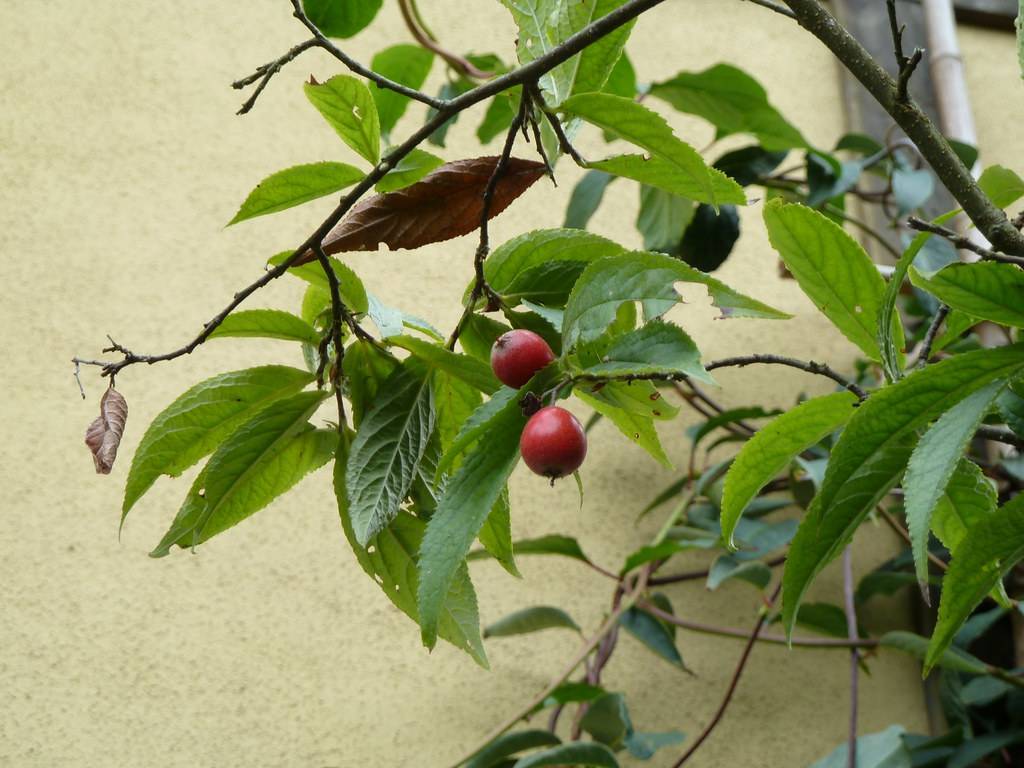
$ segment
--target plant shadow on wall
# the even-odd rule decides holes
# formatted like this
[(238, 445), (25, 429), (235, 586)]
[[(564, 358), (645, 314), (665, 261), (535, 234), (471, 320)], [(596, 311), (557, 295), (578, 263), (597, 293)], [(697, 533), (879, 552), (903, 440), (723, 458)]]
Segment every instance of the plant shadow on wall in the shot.
[[(813, 0), (757, 1), (818, 37), (877, 99), (908, 138), (882, 144), (864, 135), (846, 135), (830, 151), (813, 146), (778, 112), (754, 77), (726, 63), (641, 85), (624, 49), (633, 23), (660, 0), (502, 0), (518, 27), (516, 66), (492, 54), (455, 55), (430, 31), (412, 0), (401, 0), (403, 16), (418, 44), (387, 47), (364, 67), (334, 43), (370, 25), (381, 3), (292, 1), (309, 38), (233, 85), (253, 90), (239, 112), (248, 113), (276, 74), (309, 49), (324, 49), (352, 72), (302, 86), (311, 104), (364, 164), (318, 161), (272, 173), (247, 196), (231, 224), (348, 190), (330, 216), (299, 247), (269, 258), (266, 270), (178, 350), (142, 355), (110, 339), (109, 360), (74, 359), (75, 371), (95, 365), (110, 382), (86, 439), (100, 473), (110, 472), (126, 422), (128, 405), (113, 384), (128, 366), (175, 360), (215, 337), (273, 337), (301, 345), (305, 369), (276, 364), (229, 372), (196, 384), (156, 416), (131, 462), (120, 522), (161, 475), (176, 476), (207, 459), (153, 556), (196, 547), (268, 505), (311, 472), (331, 462), (343, 532), (362, 568), (419, 628), (428, 649), (442, 637), (486, 667), (484, 640), (552, 629), (578, 631), (586, 638), (559, 675), (455, 765), (473, 766), (618, 765), (622, 754), (675, 767), (687, 763), (723, 718), (756, 643), (835, 649), (850, 669), (850, 738), (815, 766), (1021, 765), (1024, 760), (1024, 680), (1014, 668), (1015, 566), (1024, 553), (1024, 344), (1017, 341), (1024, 322), (1024, 216), (1005, 213), (1024, 196), (1024, 180), (1008, 168), (989, 167), (974, 181), (975, 148), (945, 140), (910, 98), (920, 51), (904, 53), (894, 5), (889, 6), (898, 76), (893, 79)], [(511, 541), (508, 479), (520, 460), (551, 482), (575, 473), (586, 457), (586, 430), (603, 418), (662, 465), (672, 467), (654, 426), (684, 408), (699, 412), (685, 472), (639, 512), (663, 517), (657, 535), (614, 570), (593, 563), (570, 535)], [(784, 321), (787, 315), (709, 275), (727, 259), (740, 233), (737, 208), (762, 197), (764, 227), (788, 275), (864, 356), (852, 372), (755, 349), (743, 356), (706, 362), (684, 329), (663, 317), (679, 300), (675, 283), (701, 284), (724, 317)], [(622, 630), (685, 674), (675, 637), (681, 629), (737, 639), (738, 664), (720, 703), (699, 735), (646, 732), (633, 725), (624, 695), (601, 685)], [(474, 232), (480, 234), (460, 319), (448, 336), (415, 315), (383, 304), (335, 254), (361, 250), (408, 249)], [(587, 633), (559, 606), (529, 606), (481, 630), (468, 561), (490, 557), (517, 576), (516, 557), (568, 557), (610, 582), (611, 603), (602, 625)], [(937, 735), (910, 735), (899, 727), (857, 736), (857, 676), (886, 648), (913, 654), (937, 680), (949, 730)], [(725, 410), (707, 391), (718, 368), (783, 365), (834, 382), (835, 392), (771, 412), (758, 405)], [(563, 227), (528, 232), (492, 248), (487, 223), (554, 168), (561, 156), (587, 169), (573, 192)], [(712, 590), (735, 578), (761, 592), (761, 607), (747, 627), (705, 626), (677, 613), (659, 586), (697, 580)], [(930, 638), (905, 632), (869, 637), (856, 621), (861, 604), (904, 588), (919, 589), (922, 603), (938, 603)], [(640, 252), (585, 231), (605, 193), (639, 193)], [(850, 568), (849, 541), (867, 520), (888, 525), (908, 542), (905, 552), (856, 581)], [(752, 143), (708, 161), (674, 133), (651, 105), (696, 115), (714, 125), (718, 138), (747, 135)], [(443, 160), (446, 130), (469, 106), (488, 105), (476, 133), (482, 145), (504, 137), (499, 155)], [(237, 309), (249, 296), (284, 274), (308, 284), (298, 311)], [(843, 557), (845, 592), (836, 604), (802, 602), (808, 587), (826, 564)], [(627, 152), (586, 160), (572, 143), (588, 129)], [(963, 208), (929, 221), (918, 217), (941, 183)], [(674, 569), (675, 555), (696, 549), (718, 553), (708, 570)], [(400, 141), (398, 127), (412, 100), (429, 107), (425, 123)], [(890, 251), (896, 267), (877, 266), (847, 227)], [(420, 90), (436, 60), (446, 67), (447, 81), (435, 97)], [(884, 211), (891, 231), (876, 232), (857, 214), (868, 205)], [(557, 403), (570, 397), (593, 410), (586, 428)], [(310, 419), (330, 397), (338, 421), (319, 427)], [(961, 211), (987, 242), (952, 229)], [(709, 459), (715, 448), (734, 444), (739, 453), (724, 462)]]

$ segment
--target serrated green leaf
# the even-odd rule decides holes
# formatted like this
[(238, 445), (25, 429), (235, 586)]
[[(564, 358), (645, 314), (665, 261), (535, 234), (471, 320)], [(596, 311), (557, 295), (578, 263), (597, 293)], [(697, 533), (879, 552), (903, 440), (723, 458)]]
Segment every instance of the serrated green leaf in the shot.
[(489, 427), (490, 422), (506, 409), (509, 404), (519, 398), (519, 391), (507, 387), (503, 387), (488, 400), (478, 407), (463, 424), (451, 445), (447, 448), (444, 455), (438, 465), (438, 472), (442, 473), (457, 465), (458, 460), (465, 451), (485, 434)]
[(995, 349), (985, 349), (956, 356), (916, 371), (900, 381), (875, 392), (857, 409), (833, 450), (822, 488), (809, 509), (790, 547), (784, 578), (784, 619), (789, 632), (792, 628), (799, 604), (811, 581), (846, 545), (865, 516), (900, 478), (916, 439), (916, 431), (965, 398), (995, 380), (1015, 377), (1024, 367), (1024, 343)]
[[(551, 51), (564, 40), (566, 29), (559, 27), (556, 16), (562, 4), (556, 0), (501, 0), (502, 4), (509, 10), (518, 28), (516, 43), (519, 62), (524, 65)], [(563, 102), (571, 92), (574, 69), (568, 61), (541, 75), (539, 82), (541, 89), (548, 97), (547, 101), (554, 107)]]
[[(466, 430), (476, 441), (447, 483), (437, 509), (427, 526), (419, 566), (420, 579), (418, 598), (422, 640), (429, 649), (436, 643), (437, 623), (448, 586), (456, 570), (464, 561), (473, 540), (478, 534), (519, 459), (519, 438), (526, 421), (517, 399), (513, 394), (498, 408), (491, 406), (483, 417), (477, 418), (476, 412), (466, 424)], [(522, 388), (519, 393), (534, 392), (548, 383), (547, 375), (542, 371)]]
[(688, 175), (680, 173), (676, 164), (659, 155), (622, 154), (586, 164), (588, 168), (604, 172), (619, 177), (628, 178), (673, 194), (711, 205), (715, 207), (728, 203), (746, 205), (746, 197), (739, 185), (725, 174), (712, 167), (707, 167), (707, 183), (702, 175)]
[(228, 222), (228, 226), (249, 219), (281, 211), (339, 191), (361, 180), (365, 174), (357, 168), (343, 163), (325, 161), (294, 166), (277, 172), (262, 180), (249, 194), (234, 217)]
[(285, 311), (270, 309), (236, 311), (228, 316), (207, 338), (245, 337), (268, 338), (303, 342), (315, 345), (319, 343), (321, 337), (310, 324), (298, 317)]
[(548, 766), (592, 766), (596, 768), (620, 768), (613, 752), (607, 747), (600, 743), (574, 742), (565, 744), (522, 758), (515, 763), (513, 768), (542, 768)]
[(548, 229), (528, 232), (502, 244), (491, 255), (484, 264), (484, 271), (488, 284), (512, 306), (525, 299), (549, 306), (560, 306), (564, 303), (576, 281), (587, 265), (605, 256), (620, 255), (626, 251), (623, 247), (603, 237), (575, 229)]
[(433, 170), (444, 164), (444, 160), (436, 155), (420, 149), (414, 149), (399, 161), (375, 186), (376, 191), (382, 193), (392, 192), (409, 186), (422, 179)]
[(600, 205), (608, 184), (616, 178), (612, 175), (598, 170), (589, 170), (581, 178), (573, 188), (567, 208), (563, 227), (569, 228), (585, 229)]
[(735, 548), (734, 531), (743, 511), (757, 493), (803, 451), (813, 446), (846, 423), (853, 414), (857, 398), (851, 393), (845, 391), (808, 400), (774, 419), (762, 428), (741, 448), (725, 477), (721, 507), (722, 538), (730, 548)]
[(546, 730), (529, 730), (503, 734), (488, 744), (463, 765), (463, 768), (491, 768), (501, 763), (502, 759), (512, 756), (524, 751), (544, 746), (558, 745), (562, 742), (556, 735)]
[[(951, 646), (945, 649), (939, 657), (935, 665), (949, 670), (977, 675), (983, 675), (987, 674), (988, 669), (986, 664), (976, 657), (959, 648)], [(903, 631), (892, 631), (883, 635), (879, 640), (879, 645), (902, 651), (924, 661), (928, 650), (928, 639), (914, 633)]]
[(161, 474), (175, 477), (210, 453), (239, 427), (273, 402), (294, 394), (312, 382), (314, 376), (306, 371), (284, 366), (266, 366), (222, 374), (203, 381), (187, 390), (159, 414), (149, 426), (137, 449), (127, 478), (121, 520)]
[[(689, 145), (676, 137), (666, 121), (660, 115), (631, 99), (602, 93), (590, 93), (575, 95), (560, 107), (565, 114), (581, 118), (651, 153), (652, 157), (666, 163), (678, 177), (690, 183), (696, 193), (684, 196), (714, 205), (725, 202), (744, 203), (745, 197), (740, 187), (723, 175), (717, 182), (732, 192), (724, 197), (717, 196), (712, 172), (698, 152)], [(599, 169), (622, 175), (605, 167)]]
[(637, 79), (635, 69), (624, 49), (621, 55), (612, 70), (602, 90), (603, 92), (627, 98), (634, 98), (637, 94)]
[(705, 383), (716, 384), (700, 362), (700, 353), (692, 339), (679, 326), (660, 320), (654, 320), (637, 329), (616, 338), (602, 356), (603, 362), (587, 367), (583, 373), (596, 376), (649, 375), (656, 374), (683, 375)]
[(590, 341), (601, 335), (614, 319), (622, 303), (638, 301), (656, 305), (664, 314), (679, 298), (673, 287), (674, 282), (700, 283), (707, 287), (713, 303), (722, 310), (723, 317), (751, 317), (786, 319), (788, 315), (735, 291), (716, 279), (665, 255), (645, 252), (634, 252), (603, 258), (588, 266), (576, 283), (566, 305), (563, 328), (563, 345), (567, 350), (579, 341)]
[(455, 353), (438, 344), (434, 344), (411, 336), (392, 336), (387, 339), (388, 344), (407, 350), (430, 367), (434, 367), (461, 380), (486, 394), (490, 395), (498, 391), (500, 385), (489, 366), (476, 358)]
[[(624, 47), (636, 20), (625, 24), (586, 47), (582, 52), (568, 62), (573, 71), (571, 92), (575, 94), (601, 91), (623, 52)], [(560, 3), (559, 22), (562, 40), (575, 33), (624, 4), (625, 0), (583, 0), (583, 2)]]
[[(513, 545), (514, 552), (517, 556), (524, 555), (558, 555), (590, 564), (590, 560), (583, 552), (577, 540), (571, 537), (555, 534), (537, 538), (517, 541)], [(467, 559), (474, 560), (489, 556), (488, 552), (472, 552)]]
[(930, 277), (925, 276), (915, 269), (910, 269), (910, 279), (915, 286), (931, 293), (943, 303), (974, 317), (1016, 327), (1024, 327), (1024, 270), (1012, 264), (982, 261), (970, 264), (949, 264)]
[(673, 464), (663, 448), (651, 417), (627, 411), (609, 404), (605, 401), (577, 390), (576, 396), (603, 416), (607, 417), (626, 438), (640, 446), (657, 461), (668, 469), (673, 469)]
[[(856, 345), (871, 359), (877, 361), (881, 359), (878, 343), (878, 318), (886, 284), (874, 264), (861, 246), (841, 228), (821, 213), (799, 204), (785, 204), (777, 199), (765, 204), (764, 218), (772, 246), (776, 249), (804, 292), (847, 338)], [(893, 337), (898, 348), (902, 346), (902, 327), (893, 319)]]
[(479, 313), (472, 313), (468, 317), (459, 338), (459, 344), (466, 353), (488, 364), (492, 348), (498, 337), (511, 330), (510, 326)]
[(358, 429), (366, 415), (372, 407), (382, 384), (391, 376), (399, 365), (399, 361), (371, 341), (356, 340), (347, 347), (342, 365), (346, 385), (346, 394), (352, 407), (354, 427)]
[(974, 609), (992, 589), (996, 588), (1005, 573), (1024, 557), (1024, 493), (1015, 497), (969, 530), (954, 552), (949, 569), (944, 577), (937, 624), (929, 644), (925, 662), (926, 672), (936, 665), (956, 633)]
[(328, 37), (348, 38), (353, 36), (370, 24), (383, 4), (383, 0), (303, 0), (303, 7), (309, 19)]
[(769, 151), (809, 146), (803, 136), (769, 102), (764, 88), (746, 72), (727, 64), (717, 64), (701, 72), (681, 72), (668, 81), (653, 84), (650, 89), (651, 95), (663, 99), (681, 112), (700, 116), (716, 127), (720, 136), (738, 133), (746, 133), (754, 136)]
[(1005, 386), (1005, 382), (997, 380), (966, 397), (944, 413), (924, 434), (911, 455), (903, 482), (905, 497), (905, 511), (918, 580), (924, 590), (927, 582), (928, 572), (928, 542), (933, 512), (940, 501), (969, 443), (995, 399)]
[[(365, 314), (368, 309), (368, 298), (362, 282), (353, 270), (335, 257), (329, 256), (329, 261), (338, 280), (340, 296), (348, 309), (357, 314)], [(288, 269), (288, 274), (299, 278), (316, 287), (329, 292), (329, 284), (323, 269), (317, 260)], [(284, 262), (293, 253), (289, 251), (277, 254), (268, 260), (268, 265), (277, 266)]]
[(375, 103), (369, 89), (357, 78), (347, 75), (336, 75), (325, 82), (317, 84), (309, 83), (304, 84), (305, 95), (347, 145), (372, 164), (376, 164), (380, 157), (380, 137), (381, 129)]
[(996, 490), (977, 465), (966, 459), (961, 459), (945, 490), (945, 493), (933, 513), (931, 522), (932, 530), (945, 547), (951, 552), (955, 551), (968, 531), (980, 521), (993, 513), (997, 505), (997, 497)]
[[(424, 533), (425, 522), (405, 512), (400, 512), (393, 522), (370, 541), (369, 547), (364, 548), (356, 541), (348, 509), (348, 494), (345, 485), (346, 467), (348, 463), (349, 439), (347, 435), (341, 438), (335, 463), (334, 484), (340, 519), (344, 533), (363, 570), (377, 583), (394, 605), (415, 622), (419, 621), (416, 600), (418, 579), (416, 563)], [(438, 622), (438, 635), (469, 654), (481, 667), (489, 668), (480, 633), (476, 597), (467, 567), (463, 564), (456, 571)]]
[(512, 576), (522, 578), (515, 561), (514, 545), (512, 541), (510, 499), (507, 485), (501, 492), (490, 513), (487, 517), (478, 535), (478, 539), (488, 553)]
[(264, 507), (332, 457), (337, 440), (328, 430), (315, 430), (308, 420), (326, 396), (326, 392), (315, 391), (296, 394), (256, 413), (250, 420), (238, 428), (214, 453), (191, 488), (184, 504), (166, 534), (150, 556), (164, 557), (173, 545), (184, 547), (195, 546), (228, 529)]
[(568, 629), (580, 633), (580, 628), (567, 612), (556, 607), (542, 605), (522, 609), (506, 616), (485, 628), (483, 634), (484, 638), (493, 637), (504, 637), (532, 633), (548, 629), (557, 628)]
[(658, 619), (652, 615), (634, 606), (623, 613), (619, 620), (619, 624), (628, 632), (655, 654), (682, 670), (687, 670), (676, 645), (671, 631)]
[(418, 366), (402, 363), (381, 386), (371, 410), (365, 415), (351, 447), (345, 485), (349, 493), (349, 512), (357, 541), (363, 546), (394, 519), (409, 492), (435, 426), (436, 417), (430, 375)]
[[(378, 74), (400, 84), (416, 90), (420, 89), (428, 76), (434, 59), (433, 53), (421, 46), (409, 44), (398, 44), (378, 52), (371, 61), (371, 69)], [(410, 104), (410, 98), (395, 91), (372, 84), (370, 88), (373, 99), (376, 105), (381, 133), (386, 136), (390, 134)]]

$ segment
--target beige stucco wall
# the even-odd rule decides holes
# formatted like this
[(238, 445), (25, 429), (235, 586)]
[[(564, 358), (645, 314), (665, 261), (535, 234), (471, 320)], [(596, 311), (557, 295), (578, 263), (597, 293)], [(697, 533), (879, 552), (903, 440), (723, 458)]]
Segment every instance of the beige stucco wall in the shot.
[[(107, 332), (138, 351), (175, 348), (259, 270), (265, 257), (301, 240), (331, 206), (330, 201), (223, 230), (245, 192), (266, 173), (296, 162), (351, 156), (301, 96), (300, 79), (337, 72), (335, 64), (311, 54), (275, 80), (251, 116), (233, 117), (241, 98), (226, 85), (302, 38), (285, 1), (103, 4), (9, 0), (0, 6), (4, 64), (0, 80), (0, 234), (4, 360), (0, 601), (0, 766), (437, 766), (453, 759), (546, 682), (576, 648), (573, 637), (558, 632), (490, 644), (490, 673), (447, 645), (427, 656), (414, 628), (360, 571), (339, 530), (327, 470), (314, 475), (284, 500), (198, 550), (153, 562), (146, 555), (173, 515), (188, 481), (161, 481), (131, 517), (119, 543), (117, 523), (127, 462), (148, 421), (182, 389), (213, 373), (278, 360), (300, 365), (297, 352), (283, 343), (213, 342), (176, 364), (130, 369), (117, 382), (132, 407), (121, 461), (110, 478), (96, 477), (81, 439), (103, 385), (86, 371), (87, 402), (79, 398), (67, 359), (98, 354)], [(827, 147), (843, 128), (831, 62), (822, 50), (781, 19), (745, 3), (674, 0), (639, 22), (629, 49), (639, 71), (648, 80), (727, 59), (754, 72), (811, 139)], [(845, 735), (847, 666), (844, 656), (759, 646), (726, 721), (692, 765), (801, 766), (830, 750)], [(672, 478), (604, 424), (597, 428), (584, 474), (588, 501), (580, 513), (571, 483), (554, 488), (520, 471), (513, 481), (515, 535), (574, 534), (597, 561), (612, 567), (653, 533), (656, 520), (632, 526), (638, 508)], [(755, 206), (744, 213), (745, 237), (721, 278), (798, 316), (788, 323), (716, 322), (705, 299), (676, 313), (709, 357), (760, 350), (845, 362), (852, 347), (817, 318), (792, 282), (780, 282)], [(679, 645), (696, 678), (677, 674), (626, 637), (607, 673), (607, 685), (627, 692), (638, 728), (698, 732), (715, 707), (741, 648), (733, 641), (683, 634)], [(358, 255), (349, 260), (376, 294), (448, 328), (470, 270), (473, 242), (465, 239), (410, 253)], [(519, 582), (487, 563), (473, 566), (485, 623), (524, 605), (557, 602), (593, 629), (610, 596), (609, 584), (571, 563), (524, 558)], [(861, 728), (872, 732), (895, 720), (916, 731), (926, 727), (915, 664), (884, 654), (862, 682)], [(446, 1), (428, 4), (431, 23), (455, 49), (511, 48), (512, 28), (496, 4)], [(746, 627), (758, 600), (748, 585), (726, 585), (717, 596), (693, 584), (669, 591), (677, 610), (693, 618)], [(557, 226), (577, 170), (565, 165), (556, 190), (541, 183), (492, 226), (495, 243), (532, 226)], [(822, 392), (820, 384), (782, 370), (721, 374), (724, 402), (790, 404), (799, 391)], [(377, 25), (346, 48), (363, 61), (386, 44), (407, 39), (392, 2)], [(596, 229), (632, 244), (635, 200), (622, 189), (605, 209)], [(891, 544), (881, 528), (859, 539), (857, 568), (862, 574)], [(472, 153), (477, 112), (452, 129), (448, 160)], [(253, 306), (296, 302), (300, 287), (284, 279), (251, 301)], [(986, 151), (1006, 153), (1012, 129), (981, 121)], [(674, 117), (680, 132), (699, 147), (710, 138), (707, 126)], [(675, 459), (684, 461), (683, 421), (662, 431)], [(838, 581), (832, 568), (816, 590), (834, 600)], [(876, 630), (889, 622), (878, 610), (866, 620)]]

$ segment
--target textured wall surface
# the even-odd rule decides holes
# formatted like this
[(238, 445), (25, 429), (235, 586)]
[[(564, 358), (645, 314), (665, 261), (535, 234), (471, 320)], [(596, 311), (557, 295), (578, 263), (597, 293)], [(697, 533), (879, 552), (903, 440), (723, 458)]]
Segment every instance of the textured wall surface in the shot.
[[(361, 572), (341, 536), (327, 470), (314, 474), (285, 499), (199, 549), (154, 562), (145, 555), (171, 519), (189, 480), (162, 480), (132, 514), (119, 543), (116, 524), (128, 461), (149, 420), (184, 388), (211, 374), (276, 360), (301, 365), (297, 351), (281, 342), (214, 341), (178, 363), (127, 370), (117, 382), (131, 409), (121, 461), (110, 478), (97, 477), (81, 440), (104, 386), (90, 370), (83, 375), (89, 399), (79, 399), (67, 360), (74, 354), (96, 356), (107, 332), (139, 352), (176, 348), (260, 270), (265, 257), (300, 241), (330, 208), (330, 200), (225, 230), (223, 226), (254, 182), (282, 166), (320, 159), (355, 160), (304, 100), (299, 84), (311, 72), (323, 79), (339, 69), (330, 60), (311, 54), (276, 78), (251, 116), (233, 117), (242, 98), (226, 85), (303, 37), (284, 0), (100, 4), (7, 0), (0, 9), (4, 64), (0, 80), (0, 233), (4, 358), (3, 512), (0, 521), (0, 766), (439, 766), (448, 763), (546, 682), (575, 650), (575, 638), (555, 632), (490, 644), (490, 673), (447, 645), (426, 656), (415, 629)], [(638, 23), (629, 49), (643, 80), (727, 60), (751, 70), (811, 140), (826, 147), (843, 131), (832, 64), (822, 49), (780, 18), (743, 2), (673, 0)], [(692, 765), (800, 766), (828, 752), (845, 735), (847, 663), (828, 652), (758, 646), (728, 718)], [(604, 424), (597, 427), (584, 474), (588, 501), (580, 512), (571, 482), (554, 488), (520, 471), (512, 481), (517, 537), (560, 531), (576, 535), (594, 559), (612, 568), (653, 533), (657, 520), (632, 525), (639, 508), (672, 478)], [(847, 363), (853, 347), (820, 320), (792, 282), (779, 281), (755, 203), (744, 214), (745, 234), (721, 279), (797, 316), (785, 323), (718, 321), (702, 296), (676, 313), (709, 357), (766, 350)], [(678, 674), (625, 637), (606, 677), (609, 687), (627, 692), (638, 728), (696, 733), (712, 714), (741, 648), (731, 640), (681, 634), (680, 647), (695, 677)], [(347, 259), (381, 298), (449, 328), (470, 270), (474, 242), (464, 239), (409, 253), (363, 254)], [(473, 566), (485, 622), (532, 603), (560, 603), (593, 629), (611, 597), (609, 584), (571, 563), (523, 559), (521, 582), (488, 563)], [(886, 653), (863, 680), (861, 728), (870, 733), (895, 720), (916, 731), (925, 728), (916, 664)], [(431, 26), (456, 50), (496, 47), (508, 58), (514, 34), (496, 3), (428, 3)], [(563, 163), (557, 190), (542, 181), (493, 224), (495, 243), (533, 226), (557, 226), (578, 171)], [(721, 374), (723, 402), (790, 405), (798, 393), (825, 391), (796, 372), (753, 370)], [(758, 599), (748, 586), (730, 583), (714, 596), (695, 583), (669, 591), (678, 610), (695, 619), (747, 627)], [(612, 188), (595, 228), (626, 243), (634, 243), (635, 191)], [(387, 44), (408, 39), (390, 2), (379, 23), (347, 47), (362, 61)], [(892, 546), (881, 528), (859, 538), (856, 567), (862, 574)], [(471, 153), (479, 109), (451, 130), (448, 160)], [(252, 305), (294, 305), (301, 292), (296, 282), (283, 279), (252, 300)], [(977, 41), (982, 67), (1013, 68), (1009, 41)], [(985, 150), (1004, 152), (1016, 121), (981, 121)], [(708, 126), (673, 115), (677, 129), (698, 147), (712, 139)], [(873, 631), (898, 623), (904, 607), (896, 602), (865, 617)], [(662, 430), (674, 458), (685, 463), (683, 420)], [(836, 599), (838, 583), (833, 567), (816, 586), (817, 595)], [(975, 99), (986, 110), (1005, 105), (976, 93), (986, 85), (978, 79)], [(404, 126), (423, 119), (416, 105)]]

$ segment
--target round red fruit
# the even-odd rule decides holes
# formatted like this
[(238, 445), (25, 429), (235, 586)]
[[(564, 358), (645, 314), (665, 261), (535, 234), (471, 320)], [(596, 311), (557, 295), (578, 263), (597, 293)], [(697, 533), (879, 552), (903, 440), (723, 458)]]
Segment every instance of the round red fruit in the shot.
[(496, 340), (491, 350), (491, 364), (493, 372), (500, 381), (510, 387), (518, 389), (528, 382), (535, 374), (553, 361), (555, 357), (549, 346), (540, 335), (528, 330), (516, 329), (505, 333)]
[(553, 480), (573, 473), (583, 464), (587, 451), (587, 440), (582, 424), (568, 411), (556, 406), (549, 406), (537, 411), (529, 420), (521, 435), (520, 447), (523, 460), (533, 472)]

